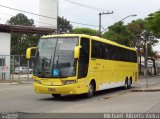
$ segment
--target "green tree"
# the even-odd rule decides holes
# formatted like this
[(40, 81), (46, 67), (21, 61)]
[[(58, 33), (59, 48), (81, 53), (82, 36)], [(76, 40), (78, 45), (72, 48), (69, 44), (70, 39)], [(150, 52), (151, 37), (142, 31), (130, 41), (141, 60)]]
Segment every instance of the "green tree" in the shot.
[(58, 17), (58, 33), (61, 33), (59, 34), (64, 33), (70, 33), (72, 31), (73, 27), (70, 23), (70, 21), (69, 21), (63, 17)]
[[(150, 40), (148, 39), (151, 34), (152, 36), (151, 31), (150, 29), (146, 27), (146, 21), (141, 19), (140, 19), (133, 21), (127, 25), (128, 29), (134, 34), (135, 38), (135, 39), (132, 40), (131, 45), (135, 47), (138, 47), (139, 46), (142, 48), (144, 48), (143, 44), (141, 44), (141, 46), (140, 45), (140, 41), (138, 41), (140, 40), (139, 36), (142, 35), (142, 32), (147, 29), (147, 31), (145, 39)], [(149, 56), (152, 56), (154, 54), (153, 50), (153, 46), (157, 44), (158, 41), (155, 39), (151, 39), (148, 45), (148, 52)], [(141, 41), (141, 42), (145, 42), (143, 41)]]
[(31, 26), (34, 24), (34, 20), (32, 19), (28, 19), (27, 16), (23, 15), (25, 14), (20, 13), (15, 16), (11, 17), (9, 21), (7, 21), (7, 24), (12, 25), (18, 25)]
[[(153, 36), (152, 35), (157, 37), (160, 38), (160, 11), (158, 11), (154, 13), (148, 15), (148, 17), (144, 19), (145, 23), (145, 26), (146, 28), (149, 32), (149, 36)], [(157, 45), (158, 41), (157, 39), (151, 39), (149, 42), (149, 56), (153, 56), (152, 55), (156, 53), (154, 52), (153, 51), (153, 46)]]
[(139, 39), (142, 32), (145, 28), (145, 25), (144, 20), (140, 19), (133, 21), (127, 25), (128, 30), (129, 30), (133, 33), (135, 37), (134, 38), (131, 42), (131, 46), (137, 47), (139, 44)]
[[(39, 38), (41, 36), (34, 34), (28, 34), (16, 33), (12, 33), (11, 40), (11, 55), (25, 55), (26, 49), (29, 47), (36, 46)], [(32, 26), (34, 25), (34, 23), (33, 19), (28, 19), (27, 16), (23, 15), (25, 14), (20, 13), (19, 14), (15, 15), (17, 16), (11, 17), (9, 21), (7, 21), (7, 24), (12, 25), (17, 25)]]
[(103, 34), (102, 37), (116, 42), (123, 45), (130, 46), (131, 46), (131, 42), (135, 37), (133, 33), (129, 30), (128, 29), (127, 27), (123, 25), (123, 22), (119, 22), (117, 23), (116, 23), (113, 25), (109, 27), (109, 31)]
[(145, 20), (146, 27), (150, 30), (152, 31), (155, 36), (160, 38), (160, 11), (157, 11), (157, 12), (150, 14), (149, 15)]
[(89, 28), (77, 28), (73, 29), (74, 30), (70, 33), (77, 34), (83, 34), (95, 36), (99, 33), (97, 31)]
[(135, 34), (133, 35), (137, 35), (136, 36), (140, 34), (141, 34), (141, 32), (145, 29), (145, 25), (144, 20), (140, 19), (136, 20), (135, 20), (128, 24), (127, 26), (129, 30), (133, 33)]
[[(153, 53), (153, 46), (155, 46), (158, 42), (158, 40), (154, 38), (150, 38), (151, 35), (152, 37), (152, 34), (150, 30), (145, 30), (142, 32), (142, 37), (143, 35), (145, 41), (146, 39), (148, 43), (148, 55), (152, 57), (155, 53), (154, 51)], [(144, 48), (145, 51), (145, 46), (143, 46)]]

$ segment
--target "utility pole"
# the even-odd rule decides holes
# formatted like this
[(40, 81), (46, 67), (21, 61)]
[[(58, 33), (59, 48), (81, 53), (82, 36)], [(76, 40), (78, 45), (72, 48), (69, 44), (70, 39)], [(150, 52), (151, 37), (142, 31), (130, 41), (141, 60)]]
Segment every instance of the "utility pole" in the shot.
[(99, 16), (99, 37), (101, 37), (101, 36), (102, 30), (101, 32), (102, 24), (102, 15), (111, 14), (113, 14), (113, 10), (112, 12), (105, 12), (101, 13), (100, 11)]
[(149, 35), (150, 35), (149, 31), (145, 30), (144, 30), (141, 35), (142, 35), (144, 39), (145, 53), (145, 66), (144, 75), (146, 79), (146, 88), (150, 87), (149, 86), (149, 84), (147, 83), (149, 83), (147, 74), (148, 68), (148, 43), (150, 39), (149, 40)]
[(141, 55), (141, 44), (143, 43), (141, 43), (143, 39), (140, 34), (139, 36), (138, 34), (137, 39), (137, 44), (136, 45), (138, 50), (139, 60), (139, 71), (140, 75), (142, 71), (142, 65), (141, 67), (142, 62)]
[(148, 44), (145, 38), (145, 73), (144, 74), (146, 78), (146, 88), (148, 88), (148, 79), (147, 75), (148, 67)]

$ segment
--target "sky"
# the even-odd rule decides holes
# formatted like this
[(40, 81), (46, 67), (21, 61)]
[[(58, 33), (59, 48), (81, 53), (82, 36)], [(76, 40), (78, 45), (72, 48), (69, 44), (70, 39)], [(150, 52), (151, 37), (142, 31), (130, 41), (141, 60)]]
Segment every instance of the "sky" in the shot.
[[(102, 26), (106, 28), (107, 27), (113, 24), (129, 15), (136, 14), (137, 14), (137, 17), (130, 17), (123, 22), (127, 23), (140, 18), (144, 18), (148, 16), (148, 14), (152, 13), (156, 11), (160, 10), (160, 0), (72, 0), (80, 3), (93, 6), (99, 8), (111, 11), (115, 12), (114, 13), (109, 15), (103, 15), (102, 18)], [(72, 21), (75, 21), (89, 24), (98, 25), (99, 21), (98, 13), (102, 11), (99, 11), (93, 10), (75, 5), (70, 3), (68, 3), (64, 0), (60, 0), (60, 12), (59, 12), (61, 16), (65, 16), (68, 19)], [(76, 26), (78, 27), (77, 24)], [(85, 27), (87, 26), (82, 26)]]
[[(115, 13), (108, 15), (103, 15), (102, 18), (102, 26), (105, 28), (115, 23), (129, 15), (136, 14), (137, 14), (137, 17), (130, 17), (124, 20), (125, 23), (128, 24), (127, 23), (140, 18), (144, 18), (148, 16), (148, 14), (152, 13), (156, 11), (160, 10), (160, 0), (70, 0), (72, 1), (102, 9), (109, 10), (107, 11), (112, 11)], [(98, 14), (103, 11), (90, 9), (66, 2), (66, 0), (59, 0), (59, 16), (63, 16), (66, 18), (70, 21), (86, 24), (98, 26), (99, 20)], [(0, 5), (2, 5), (27, 11), (31, 12), (39, 14), (38, 13), (38, 6), (39, 0), (0, 0)], [(19, 12), (0, 7), (0, 23), (4, 23), (7, 20), (12, 16), (16, 15)], [(26, 14), (29, 18), (34, 18), (35, 22), (37, 25), (39, 20), (37, 16)], [(86, 25), (85, 25), (73, 24), (74, 27), (91, 27)], [(98, 29), (98, 27), (92, 27), (90, 28), (97, 29)]]
[[(134, 14), (138, 14), (137, 15), (136, 17), (130, 17), (124, 20), (125, 25), (133, 20), (147, 18), (148, 14), (153, 13), (156, 11), (160, 10), (160, 0), (70, 0), (72, 1), (102, 9), (104, 9), (107, 11), (112, 11), (115, 13), (108, 15), (103, 15), (102, 18), (102, 26), (105, 28), (119, 21), (127, 16)], [(73, 26), (76, 27), (87, 27), (92, 28), (98, 30), (98, 27), (93, 27), (85, 25), (75, 24), (72, 23), (76, 22), (85, 24), (98, 26), (99, 24), (99, 18), (98, 14), (103, 11), (95, 9), (97, 10), (95, 10), (84, 7), (79, 6), (75, 4), (70, 3), (65, 0), (59, 0), (59, 16), (64, 16), (67, 20), (71, 21)], [(2, 5), (14, 8), (31, 12), (39, 14), (38, 12), (39, 0), (0, 0), (0, 5)], [(15, 15), (20, 12), (0, 7), (0, 23), (5, 23), (10, 17)], [(35, 20), (35, 24), (38, 25), (39, 24), (39, 20), (38, 16), (28, 14), (24, 13), (30, 18), (32, 18)]]

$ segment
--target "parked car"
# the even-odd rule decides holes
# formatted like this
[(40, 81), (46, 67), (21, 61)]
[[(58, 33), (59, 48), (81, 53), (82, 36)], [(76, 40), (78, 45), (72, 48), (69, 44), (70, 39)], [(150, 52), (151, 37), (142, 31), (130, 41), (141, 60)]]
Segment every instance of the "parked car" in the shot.
[[(16, 67), (14, 71), (15, 74), (23, 74), (32, 73), (34, 71), (31, 69), (28, 70), (28, 67)], [(29, 72), (28, 73), (28, 71), (29, 71)]]

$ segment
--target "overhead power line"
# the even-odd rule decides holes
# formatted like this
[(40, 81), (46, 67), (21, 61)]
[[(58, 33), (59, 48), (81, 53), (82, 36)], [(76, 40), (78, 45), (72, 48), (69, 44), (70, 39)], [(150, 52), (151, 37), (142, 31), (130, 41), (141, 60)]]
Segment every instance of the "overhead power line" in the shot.
[[(38, 14), (31, 12), (26, 11), (14, 8), (2, 5), (0, 5), (0, 7), (1, 7), (13, 10), (25, 13), (31, 14), (37, 16), (39, 16), (51, 19), (57, 20), (57, 18), (55, 18), (43, 15)], [(78, 22), (70, 21), (70, 23), (82, 25), (95, 27), (99, 27), (95, 25), (82, 23)]]
[[(100, 12), (100, 11), (103, 12), (111, 12), (113, 10), (108, 10), (96, 7), (93, 6), (80, 3), (70, 0), (63, 0), (69, 3), (83, 7), (94, 10)], [(114, 11), (114, 14), (116, 15), (113, 15), (116, 16), (121, 19), (121, 16), (119, 15)], [(115, 19), (113, 17), (111, 18)]]
[(87, 26), (98, 27), (100, 26), (88, 24), (75, 22), (71, 21), (70, 20), (71, 23), (76, 24)]
[[(41, 23), (47, 25), (52, 26), (52, 24), (47, 23), (34, 20), (34, 22), (39, 23)], [(0, 14), (12, 17), (14, 17), (14, 15), (4, 13), (0, 12)], [(0, 19), (2, 19), (1, 16)], [(5, 20), (8, 21), (8, 19)], [(6, 18), (8, 18), (7, 16)]]
[(87, 5), (80, 3), (69, 0), (63, 0), (65, 1), (79, 6), (87, 8), (98, 11), (109, 11), (109, 10), (98, 8), (93, 6)]
[(20, 10), (15, 8), (7, 7), (9, 6), (0, 5), (0, 7), (1, 7), (13, 10), (18, 11), (25, 13), (31, 14), (37, 16), (45, 17), (46, 18), (58, 20), (55, 18), (47, 16), (34, 13), (22, 10)]

